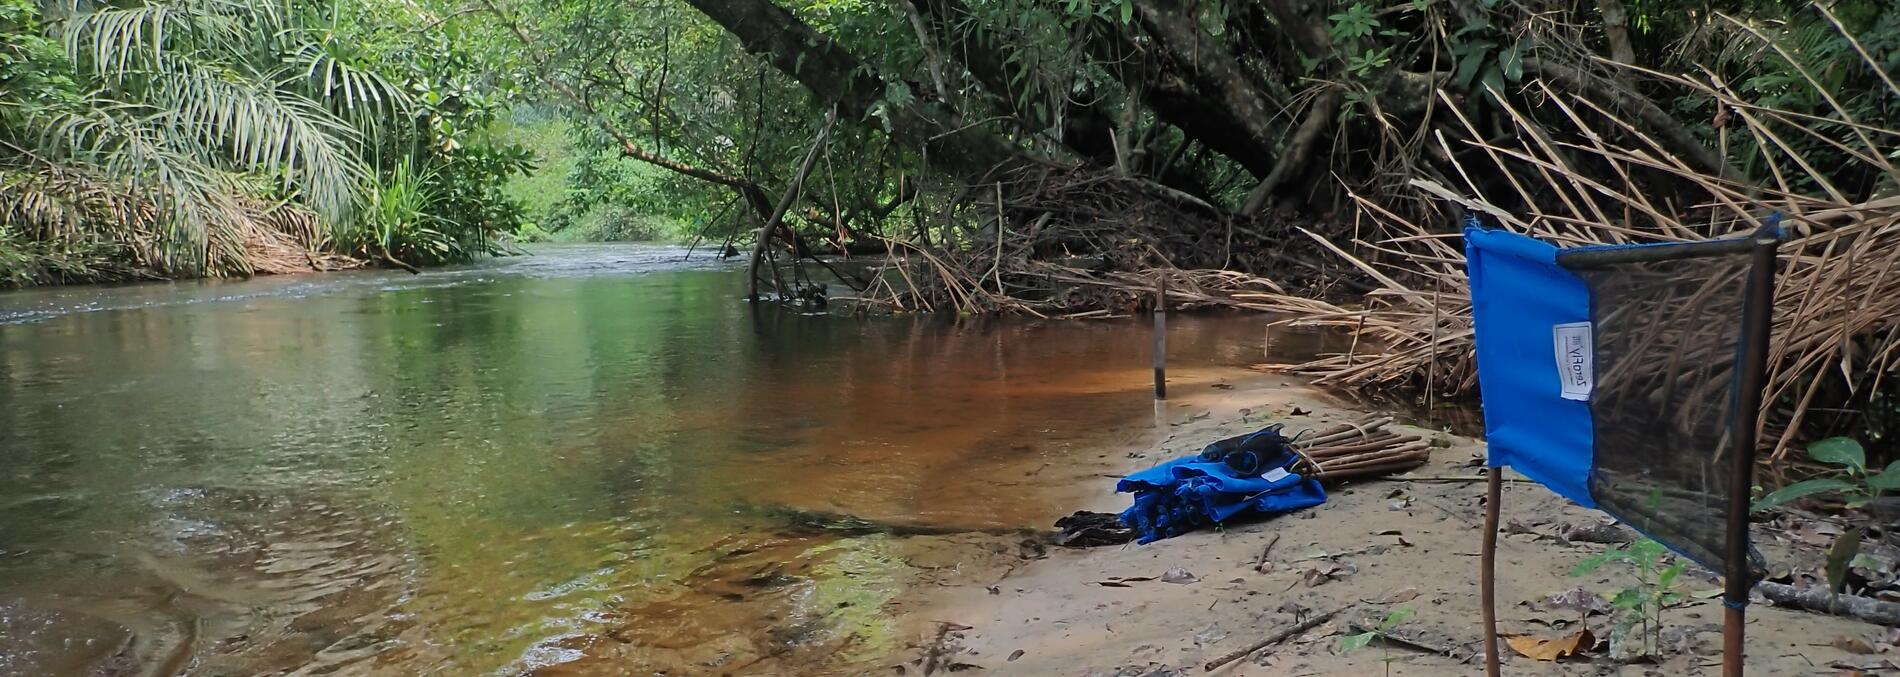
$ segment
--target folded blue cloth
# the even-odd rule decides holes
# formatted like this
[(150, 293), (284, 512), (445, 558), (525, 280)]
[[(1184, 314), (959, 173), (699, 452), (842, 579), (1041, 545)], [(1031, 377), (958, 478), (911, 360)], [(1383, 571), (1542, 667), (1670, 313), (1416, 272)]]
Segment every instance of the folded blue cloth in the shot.
[[(1137, 542), (1144, 544), (1249, 513), (1266, 517), (1324, 503), (1326, 495), (1319, 483), (1290, 470), (1298, 457), (1281, 447), (1270, 454), (1258, 457), (1263, 461), (1234, 464), (1221, 460), (1209, 460), (1201, 454), (1176, 459), (1130, 475), (1118, 482), (1116, 491), (1134, 493), (1134, 504), (1119, 515), (1121, 522), (1137, 531)], [(1259, 469), (1249, 475), (1243, 471)]]

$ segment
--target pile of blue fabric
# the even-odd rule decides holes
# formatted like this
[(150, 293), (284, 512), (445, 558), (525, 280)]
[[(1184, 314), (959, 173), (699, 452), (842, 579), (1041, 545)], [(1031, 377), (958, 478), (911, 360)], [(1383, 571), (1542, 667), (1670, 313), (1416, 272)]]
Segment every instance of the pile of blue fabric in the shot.
[(1267, 516), (1319, 505), (1325, 501), (1325, 493), (1318, 482), (1291, 471), (1298, 459), (1277, 424), (1259, 431), (1214, 442), (1197, 455), (1179, 458), (1127, 476), (1118, 483), (1116, 491), (1134, 493), (1134, 504), (1119, 515), (1120, 521), (1137, 532), (1137, 542), (1144, 544), (1240, 516)]

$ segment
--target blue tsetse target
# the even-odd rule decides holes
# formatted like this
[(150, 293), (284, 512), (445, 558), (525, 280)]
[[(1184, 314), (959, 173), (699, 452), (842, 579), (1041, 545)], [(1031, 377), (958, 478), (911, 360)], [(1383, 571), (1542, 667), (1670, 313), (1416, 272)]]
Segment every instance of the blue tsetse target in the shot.
[[(1672, 549), (1716, 571), (1725, 570), (1738, 457), (1752, 464), (1753, 449), (1739, 450), (1735, 434), (1739, 416), (1753, 426), (1757, 398), (1739, 397), (1753, 360), (1744, 356), (1746, 317), (1762, 296), (1750, 294), (1751, 270), (1762, 264), (1756, 248), (1779, 237), (1771, 219), (1756, 236), (1695, 242), (1562, 248), (1525, 235), (1469, 225), (1465, 233), (1479, 375), (1491, 467), (1510, 467), (1582, 506), (1600, 509)], [(1759, 556), (1751, 556), (1748, 569), (1759, 572)], [(1771, 243), (1766, 266), (1773, 267)]]

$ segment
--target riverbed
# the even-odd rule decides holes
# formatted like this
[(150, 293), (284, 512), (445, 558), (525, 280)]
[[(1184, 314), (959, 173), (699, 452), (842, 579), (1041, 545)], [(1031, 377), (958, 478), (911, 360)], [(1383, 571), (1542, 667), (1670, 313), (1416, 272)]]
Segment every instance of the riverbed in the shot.
[[(0, 589), (0, 674), (547, 674), (857, 672), (885, 662), (912, 640), (895, 608), (926, 571), (964, 566), (962, 552), (993, 552), (1101, 494), (1111, 481), (1040, 480), (1045, 469), (1122, 465), (1108, 457), (1197, 414), (1153, 403), (1146, 319), (1059, 322), (808, 312), (746, 302), (740, 267), (677, 247), (575, 244), (419, 274), (363, 271), (296, 277), (41, 289), (0, 294)], [(1176, 315), (1169, 334), (1171, 367), (1185, 388), (1213, 389), (1239, 366), (1312, 349), (1312, 338), (1271, 333), (1260, 316)], [(906, 536), (931, 534), (923, 551)]]

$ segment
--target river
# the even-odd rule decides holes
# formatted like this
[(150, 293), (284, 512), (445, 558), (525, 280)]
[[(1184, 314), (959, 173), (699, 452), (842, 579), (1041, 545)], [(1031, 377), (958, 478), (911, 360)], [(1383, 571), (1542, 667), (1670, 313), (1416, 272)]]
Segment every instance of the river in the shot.
[[(671, 246), (571, 245), (415, 275), (370, 271), (283, 278), (39, 289), (0, 295), (0, 674), (600, 674), (862, 670), (905, 642), (885, 605), (902, 594), (911, 560), (892, 524), (991, 534), (1046, 526), (1096, 486), (1045, 486), (1034, 472), (1128, 442), (1155, 428), (1145, 321), (963, 320), (802, 313), (744, 302), (742, 270)], [(1177, 316), (1169, 339), (1176, 368), (1229, 367), (1260, 361), (1268, 340), (1261, 318)]]

